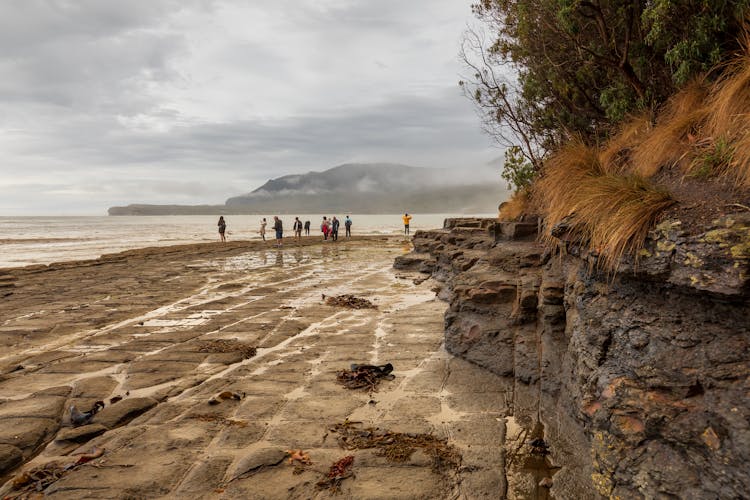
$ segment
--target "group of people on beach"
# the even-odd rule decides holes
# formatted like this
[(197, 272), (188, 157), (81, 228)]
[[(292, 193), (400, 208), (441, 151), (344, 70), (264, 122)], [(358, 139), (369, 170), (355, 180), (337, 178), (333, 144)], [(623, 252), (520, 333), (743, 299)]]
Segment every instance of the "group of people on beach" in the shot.
[[(340, 221), (334, 216), (329, 219), (323, 215), (321, 226), (321, 231), (323, 234), (323, 239), (328, 241), (329, 237), (333, 241), (337, 241), (340, 224)], [(344, 222), (345, 228), (345, 233), (346, 237), (351, 237), (351, 228), (352, 222), (349, 216), (347, 215)]]
[[(323, 235), (323, 240), (337, 241), (341, 221), (335, 216), (329, 217), (323, 215), (320, 229)], [(295, 217), (293, 225), (294, 237), (295, 241), (301, 241), (303, 229), (306, 236), (309, 236), (311, 224), (309, 220), (304, 222), (300, 221), (299, 217)], [(277, 246), (281, 246), (283, 237), (283, 222), (278, 216), (274, 216), (272, 229), (275, 231), (275, 238)], [(218, 223), (218, 229), (220, 237), (220, 241), (225, 242), (226, 238), (225, 234), (227, 225), (224, 216), (220, 216)], [(351, 237), (352, 220), (348, 214), (344, 219), (345, 237)], [(259, 233), (263, 241), (266, 241), (267, 218), (262, 218), (260, 222)], [(406, 212), (402, 218), (404, 225), (404, 235), (410, 235), (409, 224), (412, 217)]]

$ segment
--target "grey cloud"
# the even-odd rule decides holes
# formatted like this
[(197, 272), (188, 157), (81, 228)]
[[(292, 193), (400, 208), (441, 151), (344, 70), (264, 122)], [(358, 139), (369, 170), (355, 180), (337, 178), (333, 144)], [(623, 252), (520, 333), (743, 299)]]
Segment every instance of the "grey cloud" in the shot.
[(127, 2), (92, 0), (5, 0), (3, 4), (3, 11), (0, 17), (0, 43), (4, 53), (21, 54), (25, 53), (33, 55), (36, 47), (48, 44), (57, 44), (74, 39), (97, 39), (114, 37), (131, 30), (143, 30), (157, 26), (168, 16), (187, 8), (200, 9), (208, 12), (215, 2), (204, 0), (131, 0)]
[[(124, 128), (115, 123), (79, 122), (79, 126), (57, 131), (50, 140), (54, 146), (45, 154), (58, 156), (68, 154), (71, 161), (84, 156), (88, 162), (102, 162), (128, 164), (149, 163), (179, 163), (183, 165), (211, 163), (236, 162), (266, 158), (265, 170), (277, 169), (280, 156), (300, 161), (303, 157), (318, 166), (334, 153), (344, 157), (365, 154), (377, 155), (397, 149), (412, 157), (417, 153), (429, 157), (437, 145), (451, 144), (457, 149), (484, 148), (486, 139), (477, 133), (479, 126), (474, 117), (460, 112), (463, 106), (468, 106), (456, 89), (447, 89), (437, 97), (397, 96), (378, 106), (348, 109), (329, 116), (301, 116), (276, 120), (239, 121), (215, 124), (190, 124), (176, 127), (166, 133), (142, 133)], [(450, 166), (456, 158), (441, 161), (431, 160), (432, 166)], [(39, 147), (30, 145), (39, 154)]]
[(148, 81), (162, 81), (179, 77), (178, 73), (169, 67), (168, 59), (181, 49), (182, 43), (179, 37), (148, 34), (142, 34), (128, 42), (128, 51), (122, 51), (121, 41), (109, 40), (91, 40), (78, 43), (74, 53), (70, 52), (70, 47), (51, 45), (40, 48), (32, 58), (0, 61), (5, 78), (0, 83), (0, 100), (7, 102), (14, 101), (29, 101), (82, 110), (94, 108), (103, 111), (143, 109), (143, 95), (139, 92)]
[(207, 1), (145, 0), (121, 2), (46, 0), (12, 0), (3, 4), (3, 14), (0, 18), (0, 68), (4, 77), (0, 82), (0, 102), (33, 102), (84, 110), (132, 112), (145, 109), (152, 105), (142, 92), (149, 83), (180, 79), (181, 75), (172, 65), (175, 58), (187, 52), (186, 33), (176, 33), (163, 26), (164, 21), (187, 7), (208, 11), (212, 3)]
[(471, 106), (456, 88), (458, 38), (470, 14), (470, 0), (459, 6), (454, 1), (282, 0), (275, 2), (246, 2), (226, 0), (142, 0), (123, 2), (92, 0), (7, 0), (0, 18), (0, 163), (0, 213), (25, 213), (30, 210), (101, 213), (106, 206), (131, 202), (168, 203), (216, 203), (259, 186), (269, 178), (327, 168), (346, 162), (388, 162), (471, 170), (501, 153), (491, 149)]

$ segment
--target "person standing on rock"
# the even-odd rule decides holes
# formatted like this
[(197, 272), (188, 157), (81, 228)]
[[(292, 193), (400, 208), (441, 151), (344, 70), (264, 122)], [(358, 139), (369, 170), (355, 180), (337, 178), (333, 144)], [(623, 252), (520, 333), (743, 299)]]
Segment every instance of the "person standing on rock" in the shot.
[(259, 232), (262, 239), (264, 241), (266, 240), (265, 236), (267, 223), (266, 218), (262, 218), (261, 222), (260, 223), (260, 228)]
[(275, 232), (277, 247), (282, 247), (283, 230), (283, 224), (281, 220), (276, 216), (274, 216), (274, 224), (273, 229), (274, 227)]
[(409, 236), (410, 232), (410, 220), (413, 218), (407, 213), (406, 212), (402, 218), (404, 225), (404, 234)]
[(351, 231), (352, 221), (349, 216), (350, 215), (346, 215), (344, 223), (345, 227), (345, 236), (347, 237), (351, 237)]
[(297, 216), (295, 219), (293, 226), (294, 234), (295, 241), (301, 241), (302, 226), (303, 228), (302, 223)]
[(331, 236), (333, 241), (337, 241), (340, 222), (334, 215), (332, 218)]
[(310, 232), (310, 228), (311, 224), (309, 220), (306, 220), (304, 224), (305, 235), (308, 236), (309, 236)]
[(225, 220), (223, 216), (220, 216), (218, 223), (218, 230), (220, 237), (220, 241), (222, 242), (226, 242), (225, 232), (226, 230), (226, 224)]

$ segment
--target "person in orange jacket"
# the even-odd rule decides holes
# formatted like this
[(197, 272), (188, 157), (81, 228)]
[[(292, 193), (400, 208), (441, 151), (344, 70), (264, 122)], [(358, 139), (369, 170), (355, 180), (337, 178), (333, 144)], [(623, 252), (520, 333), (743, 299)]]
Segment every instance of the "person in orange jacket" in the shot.
[(410, 230), (409, 226), (410, 224), (410, 220), (413, 218), (407, 213), (406, 212), (402, 218), (404, 225), (404, 232), (405, 236), (410, 234)]

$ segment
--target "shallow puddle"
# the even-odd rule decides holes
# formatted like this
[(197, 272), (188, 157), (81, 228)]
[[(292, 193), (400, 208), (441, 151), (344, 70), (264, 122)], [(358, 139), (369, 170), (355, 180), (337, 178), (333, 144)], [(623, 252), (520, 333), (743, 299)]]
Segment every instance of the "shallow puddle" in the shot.
[(506, 437), (504, 446), (507, 486), (507, 498), (514, 500), (547, 500), (555, 498), (550, 491), (554, 474), (561, 468), (552, 463), (550, 456), (551, 451), (544, 434), (544, 426), (538, 419), (530, 424), (522, 424), (513, 416), (508, 416), (506, 420)]

